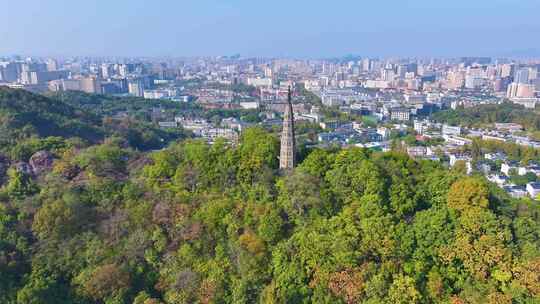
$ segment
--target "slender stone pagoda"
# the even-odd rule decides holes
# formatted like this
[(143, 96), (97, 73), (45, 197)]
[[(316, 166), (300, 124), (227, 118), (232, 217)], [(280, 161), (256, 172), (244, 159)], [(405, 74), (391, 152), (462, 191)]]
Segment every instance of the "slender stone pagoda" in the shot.
[(295, 140), (294, 123), (294, 119), (291, 96), (291, 89), (289, 86), (288, 95), (288, 99), (284, 114), (283, 121), (283, 128), (281, 138), (280, 161), (280, 169), (285, 170), (289, 170), (294, 168), (295, 164)]

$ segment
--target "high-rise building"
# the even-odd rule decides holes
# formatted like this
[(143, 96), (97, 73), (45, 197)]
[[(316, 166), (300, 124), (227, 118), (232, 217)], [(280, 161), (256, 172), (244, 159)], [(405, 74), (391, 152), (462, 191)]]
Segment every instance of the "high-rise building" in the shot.
[(57, 71), (58, 69), (58, 65), (56, 60), (51, 58), (48, 58), (46, 62), (46, 67), (47, 71)]
[(410, 73), (414, 73), (416, 75), (418, 72), (418, 64), (416, 63), (409, 63), (407, 66), (407, 72)]
[(452, 89), (459, 89), (463, 87), (465, 83), (465, 76), (463, 72), (449, 72), (447, 76), (448, 83), (448, 87)]
[(509, 84), (510, 84), (510, 78), (508, 77), (504, 78), (496, 78), (493, 85), (494, 87), (494, 91), (497, 92), (506, 92)]
[(272, 78), (273, 76), (273, 72), (271, 68), (267, 66), (264, 69), (265, 78)]
[(68, 79), (66, 80), (62, 80), (63, 90), (68, 91), (72, 90), (75, 91), (81, 90), (81, 84), (80, 80)]
[(101, 93), (98, 82), (97, 82), (96, 78), (91, 77), (87, 77), (85, 78), (81, 78), (80, 81), (80, 85), (81, 91), (88, 93), (94, 94), (95, 93)]
[(533, 80), (532, 83), (535, 87), (535, 90), (539, 92), (540, 92), (540, 78), (537, 78)]
[(404, 64), (400, 64), (399, 66), (398, 64), (397, 71), (398, 77), (402, 78), (403, 79), (408, 71), (408, 66)]
[(529, 67), (529, 82), (533, 81), (537, 79), (538, 79), (539, 74), (539, 70), (538, 67)]
[(517, 83), (527, 84), (529, 81), (529, 69), (527, 68), (521, 68), (516, 71), (514, 78), (514, 82)]
[(128, 81), (128, 91), (130, 95), (138, 97), (143, 97), (144, 93), (144, 87), (143, 82), (139, 79), (132, 79)]
[(394, 80), (395, 74), (393, 69), (387, 67), (381, 71), (381, 76), (382, 80), (386, 81), (390, 81)]
[(362, 61), (362, 71), (367, 72), (369, 72), (371, 67), (371, 62), (369, 58), (364, 58)]
[(37, 63), (28, 62), (21, 64), (21, 70), (20, 77), (19, 81), (23, 84), (35, 84), (37, 83), (33, 83), (37, 81), (35, 76), (36, 75), (32, 76), (32, 72), (46, 72), (47, 70), (47, 65), (43, 63)]
[(507, 91), (507, 98), (513, 98), (517, 96), (518, 83), (512, 83), (508, 86)]
[(531, 84), (518, 83), (514, 82), (508, 86), (507, 93), (507, 98), (533, 98), (535, 95), (535, 86)]
[(286, 104), (283, 121), (283, 128), (281, 137), (280, 160), (280, 169), (287, 170), (293, 169), (295, 165), (295, 142), (294, 121), (294, 117), (291, 96), (291, 90), (289, 86), (287, 105)]
[(530, 84), (519, 84), (518, 86), (517, 93), (517, 97), (526, 98), (531, 98), (535, 97), (535, 86)]
[(30, 80), (29, 84), (37, 85), (38, 84), (43, 84), (50, 81), (60, 79), (65, 79), (69, 76), (67, 71), (60, 71), (55, 71), (37, 72), (35, 71), (29, 72), (30, 77), (29, 81)]
[(122, 64), (117, 66), (118, 72), (119, 75), (124, 78), (127, 77), (128, 73), (128, 66), (124, 64)]
[(513, 74), (514, 66), (515, 65), (508, 64), (504, 64), (500, 66), (500, 75), (502, 78), (511, 76)]
[(111, 65), (105, 63), (101, 65), (99, 70), (99, 74), (102, 79), (107, 79), (111, 77), (113, 73)]
[(484, 79), (480, 77), (469, 75), (468, 74), (465, 78), (465, 88), (470, 89), (476, 89), (480, 87), (484, 84)]
[(18, 80), (20, 73), (20, 65), (19, 63), (15, 63), (11, 62), (13, 63), (9, 63), (3, 68), (2, 73), (2, 77), (3, 81), (8, 82), (15, 82)]

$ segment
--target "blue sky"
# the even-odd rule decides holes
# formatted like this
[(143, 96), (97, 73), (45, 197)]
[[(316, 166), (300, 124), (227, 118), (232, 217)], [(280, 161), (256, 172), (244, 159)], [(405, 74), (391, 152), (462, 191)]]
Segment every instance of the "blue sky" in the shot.
[(372, 56), (456, 56), (478, 55), (501, 56), (527, 50), (540, 54), (540, 0), (379, 0), (375, 1), (357, 0), (311, 1), (297, 0), (249, 1), (243, 0), (0, 0), (0, 54), (55, 55), (172, 56), (221, 55), (241, 54), (247, 56), (327, 57), (349, 54)]

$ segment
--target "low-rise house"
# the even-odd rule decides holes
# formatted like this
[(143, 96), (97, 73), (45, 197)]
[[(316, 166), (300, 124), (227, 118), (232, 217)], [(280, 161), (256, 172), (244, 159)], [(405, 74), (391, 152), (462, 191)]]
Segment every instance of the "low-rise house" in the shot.
[(410, 157), (415, 158), (421, 158), (427, 155), (427, 148), (423, 146), (410, 146), (412, 147), (407, 147), (407, 153)]
[(506, 162), (502, 164), (501, 165), (501, 172), (505, 174), (506, 176), (510, 176), (513, 172), (518, 172), (518, 167), (517, 163), (513, 162)]
[(443, 137), (447, 143), (453, 144), (455, 145), (462, 146), (473, 143), (472, 142), (472, 140), (465, 138), (457, 136), (447, 135), (443, 135)]
[(175, 121), (184, 129), (193, 131), (195, 133), (200, 133), (201, 130), (206, 128), (210, 128), (212, 126), (206, 120), (202, 119), (186, 119), (182, 117), (175, 117)]
[(510, 186), (506, 186), (502, 188), (512, 197), (515, 198), (522, 198), (527, 196), (528, 194), (527, 188), (523, 186), (511, 185)]
[(158, 122), (159, 127), (164, 128), (177, 128), (178, 126), (177, 122), (175, 121), (161, 121), (163, 122)]
[(354, 129), (357, 133), (358, 138), (363, 142), (379, 142), (383, 140), (383, 137), (378, 133), (376, 129), (372, 128), (362, 128), (360, 129)]
[(509, 178), (507, 176), (496, 174), (492, 175), (487, 176), (488, 181), (492, 182), (496, 184), (500, 187), (504, 186), (508, 182)]
[(377, 129), (377, 133), (382, 136), (382, 140), (387, 140), (390, 136), (390, 130), (388, 128), (384, 127), (378, 127)]
[(247, 124), (237, 119), (237, 118), (232, 117), (230, 118), (225, 118), (221, 120), (221, 126), (225, 128), (236, 130), (240, 132), (244, 129)]
[(466, 132), (468, 137), (473, 137), (477, 138), (479, 137), (481, 138), (484, 133), (484, 131), (480, 129), (467, 129)]
[(247, 101), (245, 102), (241, 102), (239, 103), (241, 108), (246, 109), (258, 109), (260, 106), (259, 102), (255, 101)]
[(370, 142), (366, 143), (360, 143), (354, 144), (354, 146), (362, 148), (365, 148), (378, 151), (384, 151), (385, 147), (382, 142)]
[(354, 140), (359, 140), (358, 134), (355, 131), (341, 130), (340, 131), (319, 133), (318, 136), (318, 141), (322, 143), (329, 143), (336, 142), (341, 144), (342, 145), (348, 144), (352, 142)]
[(488, 175), (491, 171), (491, 165), (489, 163), (483, 162), (478, 162), (477, 165), (477, 170), (485, 175)]
[(205, 138), (209, 143), (213, 143), (219, 138), (223, 138), (230, 142), (235, 143), (236, 143), (238, 139), (238, 135), (234, 130), (221, 128), (204, 128), (206, 129), (202, 129), (200, 134), (202, 138)]
[(531, 147), (536, 148), (540, 148), (540, 142), (534, 141), (528, 138), (518, 137), (514, 137), (515, 143), (519, 145)]
[(506, 160), (506, 156), (505, 154), (500, 152), (495, 152), (497, 153), (486, 153), (485, 152), (484, 157), (486, 160), (497, 161), (504, 161)]
[(523, 126), (519, 124), (515, 123), (495, 123), (494, 125), (495, 129), (503, 131), (513, 132), (517, 132), (523, 130)]
[(526, 189), (528, 193), (531, 198), (536, 199), (540, 193), (540, 183), (538, 182), (531, 182), (526, 185)]
[(528, 173), (532, 173), (538, 176), (539, 174), (540, 176), (540, 166), (538, 165), (530, 165), (528, 166), (520, 166), (518, 169), (518, 174), (522, 176), (527, 174)]
[(452, 126), (444, 124), (442, 127), (442, 133), (443, 135), (460, 136), (461, 134), (461, 127), (457, 126)]
[(482, 134), (482, 139), (485, 140), (489, 140), (505, 142), (506, 140), (505, 138), (501, 136), (497, 136), (484, 134), (483, 136)]
[(429, 122), (428, 121), (424, 121), (414, 120), (413, 126), (415, 131), (419, 134), (424, 134), (424, 132), (428, 130), (429, 126)]
[(426, 147), (426, 156), (435, 156), (437, 154), (437, 150), (440, 150), (440, 146), (430, 146)]
[(406, 121), (410, 120), (410, 111), (408, 108), (402, 107), (398, 107), (390, 109), (390, 119), (393, 120), (402, 121)]
[(321, 116), (318, 114), (313, 114), (310, 113), (306, 114), (300, 114), (296, 115), (295, 113), (295, 120), (306, 120), (312, 123), (319, 123), (321, 119)]
[(347, 129), (351, 130), (353, 129), (353, 125), (351, 122), (331, 121), (327, 121), (325, 122), (321, 122), (319, 123), (320, 127), (324, 130), (332, 129), (336, 129), (340, 128), (343, 129)]
[(467, 172), (465, 173), (470, 174), (472, 173), (472, 159), (470, 156), (466, 155), (464, 155), (450, 154), (449, 157), (450, 161), (450, 165), (451, 167), (455, 166), (457, 162), (461, 161), (465, 162)]

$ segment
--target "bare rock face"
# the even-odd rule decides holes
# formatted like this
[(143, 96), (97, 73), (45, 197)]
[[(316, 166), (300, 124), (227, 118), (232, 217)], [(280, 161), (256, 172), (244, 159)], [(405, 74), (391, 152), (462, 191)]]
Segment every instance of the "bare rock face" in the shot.
[(46, 151), (39, 151), (32, 155), (29, 161), (29, 165), (30, 165), (34, 174), (38, 175), (44, 172), (50, 171), (52, 169), (54, 160), (54, 156), (50, 152)]
[(31, 167), (29, 163), (25, 162), (19, 162), (15, 164), (14, 167), (16, 171), (27, 175), (32, 175), (33, 173), (32, 167)]
[(76, 165), (69, 165), (65, 167), (61, 174), (64, 178), (71, 181), (72, 180), (76, 180), (78, 177), (83, 180), (87, 178), (83, 176), (79, 176), (81, 175), (81, 168)]
[(140, 170), (146, 166), (150, 165), (154, 163), (152, 159), (149, 157), (142, 155), (140, 156), (139, 156), (128, 159), (127, 168), (129, 173), (130, 172), (138, 171)]

